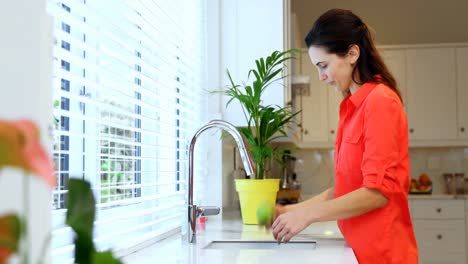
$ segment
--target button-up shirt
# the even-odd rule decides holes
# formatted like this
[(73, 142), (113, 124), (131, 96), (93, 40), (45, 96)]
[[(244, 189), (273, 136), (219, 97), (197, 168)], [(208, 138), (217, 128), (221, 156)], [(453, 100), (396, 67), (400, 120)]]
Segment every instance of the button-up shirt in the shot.
[(418, 263), (418, 253), (408, 205), (408, 194), (410, 183), (408, 144), (408, 130), (406, 114), (399, 98), (395, 92), (384, 84), (365, 83), (352, 95), (348, 95), (340, 105), (340, 119), (335, 148), (335, 197), (339, 197), (362, 187), (378, 190), (389, 200), (384, 207), (376, 209), (362, 215), (338, 221), (338, 225), (346, 240), (353, 249), (360, 264), (373, 264), (400, 263), (405, 264)]

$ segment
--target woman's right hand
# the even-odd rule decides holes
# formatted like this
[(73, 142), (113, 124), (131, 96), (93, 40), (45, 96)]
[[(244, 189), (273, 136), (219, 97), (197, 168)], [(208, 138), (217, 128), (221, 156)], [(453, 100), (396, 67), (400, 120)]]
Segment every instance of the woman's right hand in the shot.
[(286, 213), (288, 211), (287, 208), (289, 206), (278, 204), (277, 204), (275, 208), (275, 213), (273, 221), (276, 220), (277, 217), (282, 214)]

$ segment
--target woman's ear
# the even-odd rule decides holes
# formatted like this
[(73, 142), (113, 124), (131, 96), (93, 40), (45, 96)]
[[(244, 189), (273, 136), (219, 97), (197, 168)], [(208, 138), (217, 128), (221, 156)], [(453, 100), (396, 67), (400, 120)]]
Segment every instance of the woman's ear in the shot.
[(352, 44), (348, 50), (347, 55), (348, 59), (350, 63), (350, 64), (354, 65), (357, 61), (360, 55), (360, 49), (358, 45), (354, 44)]

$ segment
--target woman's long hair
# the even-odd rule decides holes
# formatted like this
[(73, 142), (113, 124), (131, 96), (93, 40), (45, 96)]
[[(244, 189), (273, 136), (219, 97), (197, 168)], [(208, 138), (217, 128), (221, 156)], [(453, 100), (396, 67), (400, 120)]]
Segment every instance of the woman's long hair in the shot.
[[(382, 83), (394, 90), (402, 102), (402, 98), (395, 79), (388, 69), (376, 48), (370, 31), (364, 22), (356, 15), (349, 10), (337, 9), (331, 9), (320, 16), (314, 24), (305, 39), (307, 47), (315, 46), (324, 48), (328, 53), (337, 55), (341, 57), (345, 56), (353, 44), (357, 45), (361, 51), (356, 65), (353, 69), (352, 76), (353, 81), (359, 84), (370, 82)], [(359, 76), (359, 81), (355, 80), (356, 74), (357, 69)]]

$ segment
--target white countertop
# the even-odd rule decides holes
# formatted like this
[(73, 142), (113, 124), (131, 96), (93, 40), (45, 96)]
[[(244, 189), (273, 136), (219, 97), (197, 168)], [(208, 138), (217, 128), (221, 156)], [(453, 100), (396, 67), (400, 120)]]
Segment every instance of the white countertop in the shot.
[(123, 259), (124, 263), (201, 263), (205, 264), (232, 263), (246, 264), (255, 263), (307, 263), (350, 264), (357, 263), (352, 249), (347, 246), (335, 222), (316, 223), (310, 226), (297, 235), (293, 240), (317, 240), (316, 249), (298, 250), (286, 249), (288, 244), (273, 245), (278, 248), (270, 249), (204, 249), (212, 240), (273, 240), (271, 232), (255, 225), (243, 225), (240, 219), (231, 213), (224, 213), (223, 219), (207, 219), (205, 230), (199, 231), (196, 244), (183, 243), (180, 235), (172, 236), (128, 256)]
[(429, 199), (449, 200), (456, 199), (462, 199), (460, 200), (467, 199), (468, 197), (468, 195), (466, 194), (415, 194), (411, 194), (408, 196), (409, 200)]

